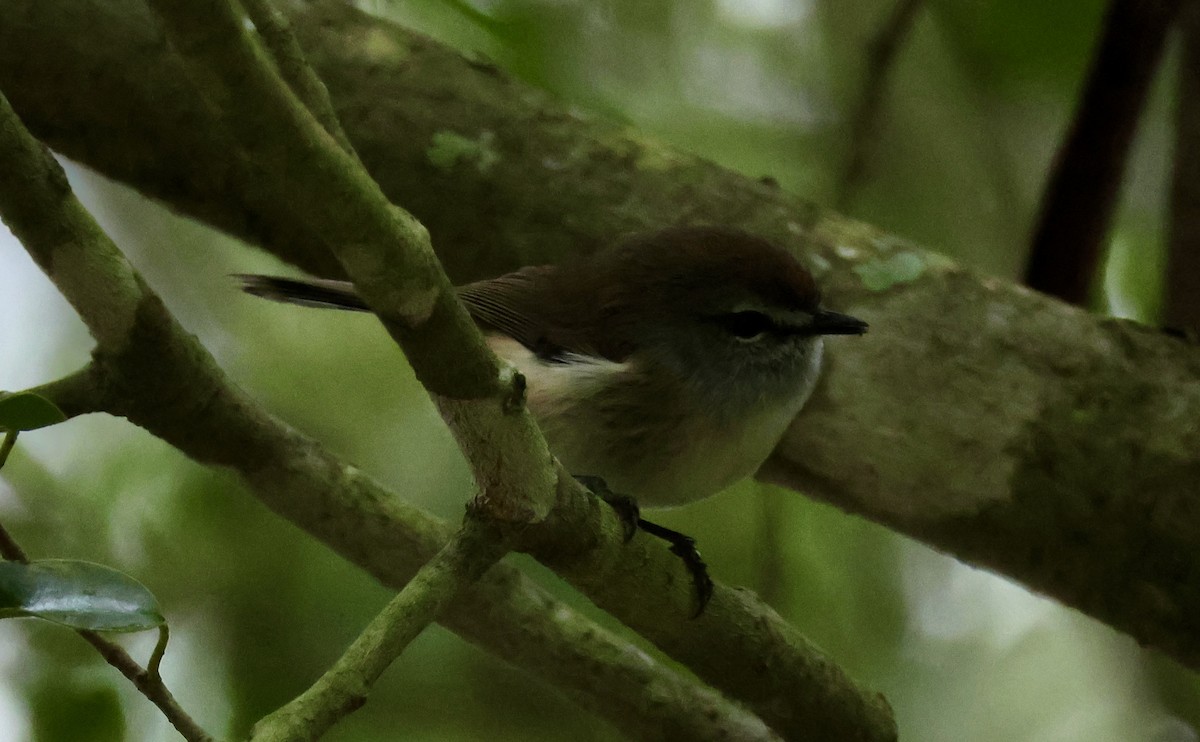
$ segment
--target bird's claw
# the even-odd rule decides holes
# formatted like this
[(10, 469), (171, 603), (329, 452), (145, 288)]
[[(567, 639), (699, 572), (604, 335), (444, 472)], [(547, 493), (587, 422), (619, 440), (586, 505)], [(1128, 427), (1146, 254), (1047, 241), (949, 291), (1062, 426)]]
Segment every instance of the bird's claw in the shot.
[(708, 573), (707, 565), (696, 548), (694, 538), (643, 519), (639, 519), (638, 524), (640, 530), (666, 541), (670, 544), (670, 551), (680, 558), (691, 575), (696, 595), (696, 607), (690, 618), (697, 618), (703, 613), (714, 592), (714, 583)]
[(696, 596), (696, 607), (690, 618), (697, 618), (703, 613), (714, 592), (714, 584), (708, 573), (707, 566), (696, 547), (692, 537), (645, 520), (640, 517), (640, 509), (635, 499), (627, 495), (612, 492), (601, 477), (576, 475), (575, 479), (614, 509), (622, 523), (625, 543), (629, 542), (639, 530), (665, 541), (670, 545), (670, 551), (680, 559), (691, 575)]
[(609, 488), (605, 480), (599, 477), (583, 475), (576, 475), (574, 478), (590, 491), (613, 508), (621, 522), (623, 533), (624, 542), (628, 543), (637, 534), (640, 517), (640, 509), (635, 499), (630, 496), (612, 492)]

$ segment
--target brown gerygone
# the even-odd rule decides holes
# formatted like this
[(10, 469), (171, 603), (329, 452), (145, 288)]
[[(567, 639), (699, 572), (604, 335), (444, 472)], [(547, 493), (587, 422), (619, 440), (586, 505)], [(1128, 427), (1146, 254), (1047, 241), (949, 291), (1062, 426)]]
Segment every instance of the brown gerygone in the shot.
[[(559, 265), (532, 267), (460, 287), (457, 292), (496, 353), (519, 369), (527, 378), (529, 407), (541, 426), (552, 451), (571, 473), (596, 477), (643, 506), (674, 506), (704, 498), (754, 472), (765, 461), (813, 390), (821, 366), (823, 335), (864, 334), (866, 322), (821, 308), (819, 291), (810, 273), (788, 252), (764, 239), (730, 228), (678, 227), (634, 237), (580, 260)], [(303, 305), (369, 310), (347, 282), (243, 276), (245, 290), (258, 296)], [(701, 607), (707, 599), (702, 564), (687, 538), (659, 526), (646, 530), (669, 539), (696, 574)]]

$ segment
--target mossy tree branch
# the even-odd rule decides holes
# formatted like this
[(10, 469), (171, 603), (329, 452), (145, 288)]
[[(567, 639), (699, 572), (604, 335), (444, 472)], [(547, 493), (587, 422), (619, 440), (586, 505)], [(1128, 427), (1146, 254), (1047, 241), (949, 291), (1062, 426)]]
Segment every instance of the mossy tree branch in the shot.
[(412, 215), (391, 203), (350, 152), (342, 148), (286, 84), (226, 0), (150, 0), (199, 95), (233, 134), (236, 148), (258, 173), (260, 182), (328, 247), (405, 354), (418, 379), (433, 397), (471, 465), (480, 491), (478, 504), (499, 519), (523, 524), (544, 519), (554, 500), (554, 473), (546, 445), (530, 414), (512, 399), (523, 399), (524, 384), (511, 367), (502, 366), (486, 344), (434, 256), (427, 231)]
[[(998, 280), (982, 279), (910, 244), (825, 212), (793, 196), (605, 123), (573, 114), (489, 66), (470, 61), (436, 43), (328, 0), (289, 10), (299, 40), (333, 96), (340, 118), (376, 180), (431, 230), (450, 276), (461, 281), (591, 250), (624, 232), (695, 219), (737, 225), (783, 242), (829, 268), (821, 277), (832, 302), (873, 322), (871, 341), (834, 347), (826, 382), (794, 425), (766, 476), (1012, 577), (1099, 618), (1195, 668), (1200, 660), (1200, 511), (1190, 506), (1200, 464), (1200, 433), (1190, 422), (1200, 415), (1200, 355), (1195, 347), (1144, 328), (1097, 318)], [(0, 80), (36, 131), (59, 150), (234, 235), (244, 237), (319, 275), (340, 276), (343, 270), (283, 204), (263, 192), (222, 129), (182, 81), (181, 63), (157, 36), (138, 0), (97, 3), (0, 0), (3, 15), (23, 22), (0, 24)], [(450, 133), (478, 146), (450, 164), (429, 154)]]
[[(95, 355), (99, 403), (77, 403), (79, 410), (100, 408), (125, 416), (203, 462), (237, 469), (262, 500), (392, 584), (402, 583), (447, 535), (444, 529), (262, 411), (227, 383), (208, 355), (174, 323), (161, 304), (100, 231), (85, 220), (54, 163), (43, 155), (33, 176), (21, 167), (8, 168), (0, 186), (16, 205), (4, 214), (37, 260), (89, 324), (100, 342)], [(721, 587), (704, 622), (683, 622), (691, 596), (681, 601), (677, 561), (657, 544), (652, 548), (642, 539), (623, 546), (614, 514), (593, 499), (579, 498), (573, 481), (560, 475), (556, 495), (562, 502), (545, 528), (531, 528), (535, 549), (557, 541), (573, 549), (549, 549), (563, 570), (607, 601), (619, 617), (646, 633), (669, 637), (701, 675), (744, 699), (783, 733), (821, 739), (892, 739), (895, 733), (885, 702), (865, 696), (773, 614), (750, 599)], [(765, 726), (710, 691), (641, 660), (631, 664), (608, 634), (563, 618), (572, 615), (508, 572), (497, 568), (446, 621), (449, 626), (561, 684), (567, 692), (641, 736), (686, 734), (689, 738), (771, 738)], [(697, 649), (703, 639), (719, 638), (726, 651), (708, 654)], [(663, 615), (664, 595), (673, 596), (677, 615)], [(77, 382), (44, 386), (78, 395)], [(775, 669), (770, 679), (755, 670), (762, 663)], [(602, 680), (585, 669), (603, 667)], [(613, 677), (625, 675), (629, 684), (613, 684)]]
[[(692, 593), (687, 581), (670, 579), (680, 566), (647, 575), (640, 562), (624, 559), (599, 571), (593, 553), (595, 540), (579, 486), (563, 471), (556, 478), (546, 446), (528, 414), (509, 404), (512, 382), (497, 384), (505, 376), (432, 256), (426, 231), (406, 212), (391, 205), (372, 179), (343, 151), (337, 148), (297, 98), (279, 81), (224, 0), (152, 0), (201, 95), (216, 108), (241, 149), (286, 202), (329, 247), (388, 330), (405, 351), (419, 379), (432, 394), (472, 465), (484, 496), (476, 506), (499, 518), (527, 524), (520, 536), (521, 546), (564, 574), (607, 609), (712, 680), (744, 697), (768, 697), (777, 693), (740, 662), (719, 669), (705, 656), (740, 618), (759, 611), (756, 602), (723, 590), (715, 618), (720, 629), (705, 642), (680, 643), (680, 619), (691, 614)], [(848, 704), (836, 715), (872, 722), (869, 734), (888, 733), (887, 707), (861, 701), (852, 685), (827, 682), (841, 676), (797, 637), (753, 631), (743, 633), (758, 646), (745, 657), (759, 657), (771, 650), (787, 661), (790, 677), (826, 687), (821, 695)], [(658, 575), (669, 576), (659, 595), (672, 597), (678, 610), (665, 617), (660, 605), (628, 603), (626, 595), (643, 590)], [(558, 506), (552, 514), (545, 490), (558, 480)], [(551, 515), (547, 529), (530, 522)]]
[(282, 742), (317, 739), (340, 719), (363, 705), (370, 689), (386, 669), (429, 624), (441, 615), (452, 599), (474, 582), (506, 552), (507, 540), (502, 532), (483, 519), (469, 516), (458, 533), (428, 562), (370, 623), (330, 670), (298, 697), (258, 722), (252, 731), (251, 742)]
[[(916, 247), (831, 214), (784, 193), (603, 123), (578, 117), (487, 65), (471, 62), (429, 40), (331, 2), (315, 2), (290, 12), (297, 36), (332, 93), (343, 124), (376, 179), (432, 231), (449, 274), (460, 281), (590, 250), (623, 232), (692, 219), (738, 225), (784, 242), (829, 267), (822, 279), (833, 301), (873, 322), (871, 341), (834, 348), (826, 383), (797, 422), (765, 475), (1012, 577), (1093, 615), (1194, 667), (1200, 667), (1200, 513), (1193, 506), (1200, 436), (1192, 422), (1200, 413), (1200, 354), (1194, 346), (1128, 323), (1100, 319), (998, 280), (980, 278)], [(180, 80), (180, 63), (156, 36), (136, 0), (99, 3), (2, 0), (6, 16), (23, 22), (0, 25), (0, 80), (35, 130), (61, 151), (232, 234), (251, 240), (319, 275), (338, 276), (342, 268), (229, 154), (230, 141)], [(429, 157), (439, 133), (453, 133), (478, 147), (449, 165)]]
[(280, 75), (307, 110), (315, 117), (325, 131), (335, 139), (340, 147), (348, 154), (354, 155), (353, 148), (335, 112), (326, 87), (308, 63), (291, 29), (290, 21), (268, 0), (241, 0), (240, 4), (252, 22), (270, 54)]

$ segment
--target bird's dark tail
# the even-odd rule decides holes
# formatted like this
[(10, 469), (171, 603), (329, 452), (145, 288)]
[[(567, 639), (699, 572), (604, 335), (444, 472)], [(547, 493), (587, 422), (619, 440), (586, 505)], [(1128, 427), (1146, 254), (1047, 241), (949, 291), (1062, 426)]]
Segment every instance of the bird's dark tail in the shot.
[(296, 279), (261, 275), (239, 274), (234, 277), (241, 281), (241, 289), (249, 294), (274, 301), (302, 306), (360, 311), (370, 311), (369, 307), (357, 294), (352, 283), (344, 281), (317, 279)]

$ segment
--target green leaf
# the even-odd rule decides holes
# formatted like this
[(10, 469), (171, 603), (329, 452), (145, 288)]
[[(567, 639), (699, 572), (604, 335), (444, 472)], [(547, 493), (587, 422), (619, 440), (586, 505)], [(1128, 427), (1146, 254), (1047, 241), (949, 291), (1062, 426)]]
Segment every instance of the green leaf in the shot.
[(49, 400), (30, 392), (6, 393), (0, 392), (0, 430), (31, 430), (60, 423), (66, 420), (67, 416)]
[(160, 626), (165, 620), (152, 593), (132, 577), (102, 565), (77, 560), (42, 560), (29, 563), (0, 561), (0, 618), (23, 617), (37, 617), (77, 629), (122, 632), (142, 631)]

